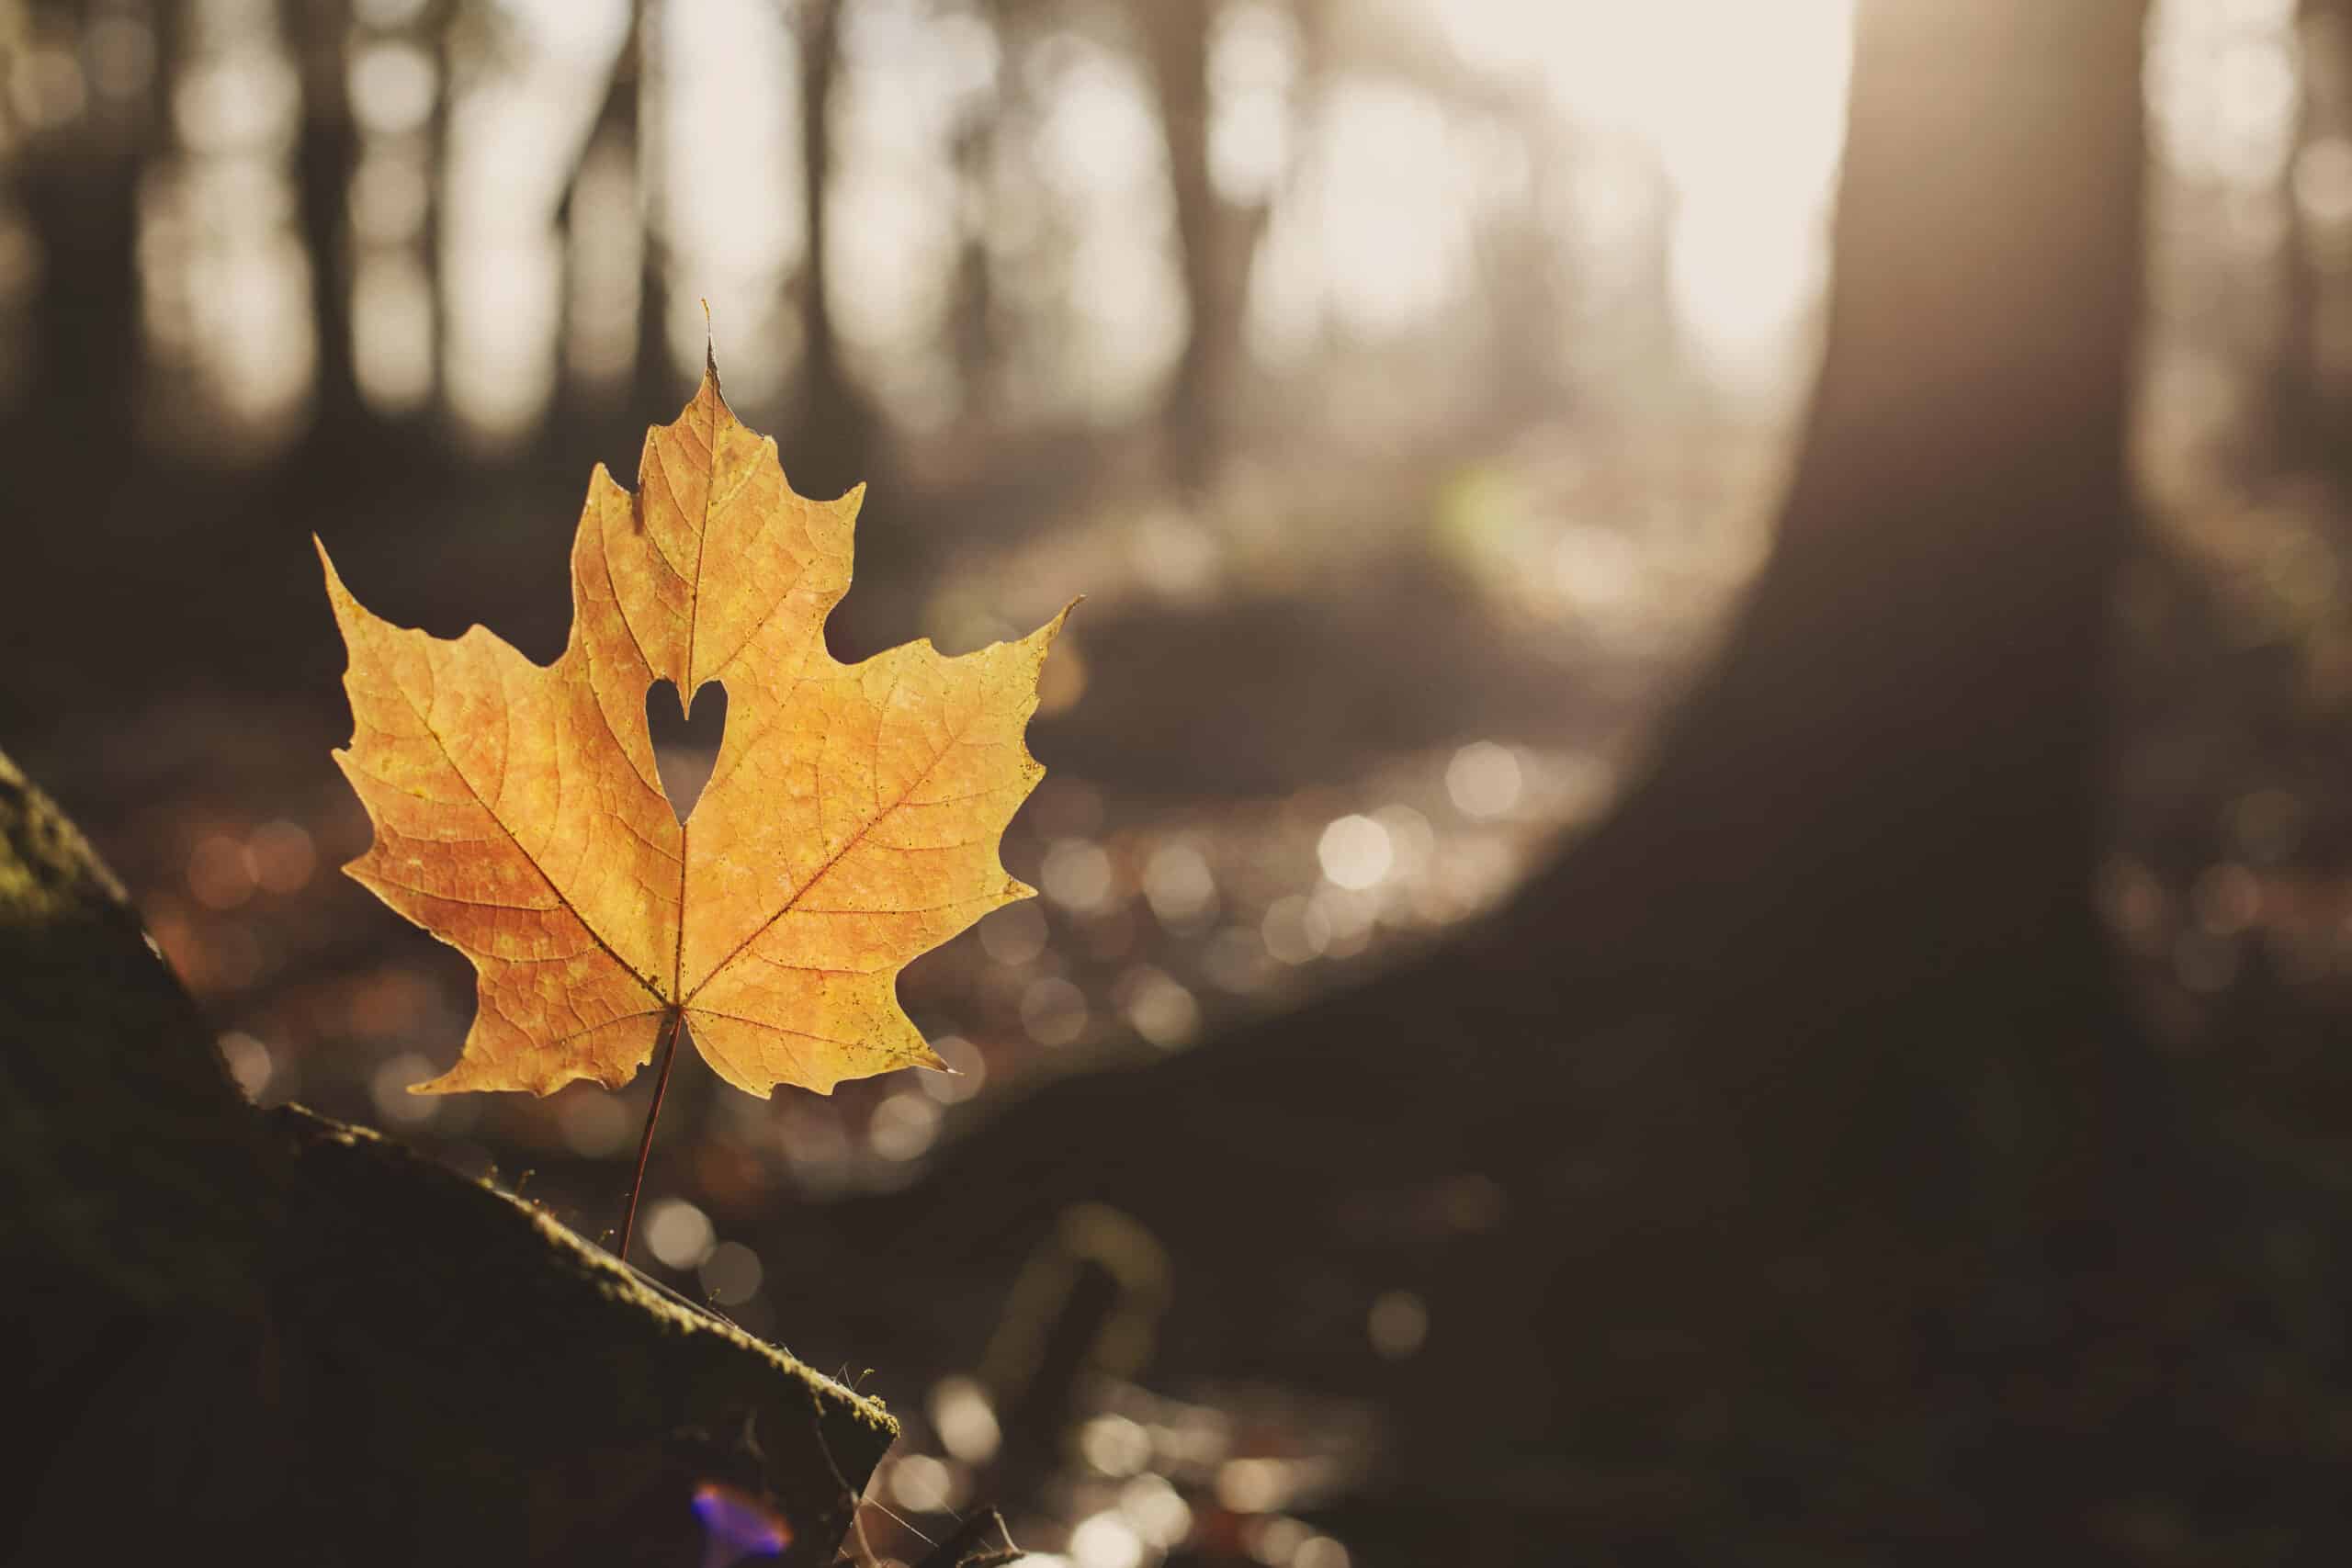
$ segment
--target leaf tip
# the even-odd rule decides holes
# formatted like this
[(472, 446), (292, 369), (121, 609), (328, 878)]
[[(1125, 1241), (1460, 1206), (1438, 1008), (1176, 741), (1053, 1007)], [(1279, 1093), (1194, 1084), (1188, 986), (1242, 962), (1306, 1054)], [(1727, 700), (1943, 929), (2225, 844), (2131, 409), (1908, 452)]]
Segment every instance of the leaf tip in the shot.
[(1072, 598), (1058, 613), (1019, 641), (1033, 649), (1035, 658), (1040, 666), (1062, 631), (1070, 615), (1084, 599), (1083, 594)]
[(322, 565), (326, 583), (331, 598), (348, 597), (347, 592), (322, 538), (314, 531), (312, 535), (314, 548)]

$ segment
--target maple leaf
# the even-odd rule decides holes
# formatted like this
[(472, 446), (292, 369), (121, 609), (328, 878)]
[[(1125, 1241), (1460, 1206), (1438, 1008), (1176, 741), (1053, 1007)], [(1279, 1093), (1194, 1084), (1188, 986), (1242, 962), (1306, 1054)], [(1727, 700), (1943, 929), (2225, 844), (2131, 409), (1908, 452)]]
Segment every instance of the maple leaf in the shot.
[[(949, 659), (921, 639), (850, 666), (831, 659), (821, 628), (851, 581), (853, 527), (864, 487), (831, 503), (802, 498), (787, 486), (773, 443), (741, 425), (722, 398), (714, 362), (678, 421), (649, 431), (634, 497), (597, 466), (571, 556), (575, 618), (564, 653), (541, 668), (479, 625), (452, 640), (384, 623), (356, 602), (320, 545), (329, 595), (348, 648), (354, 741), (335, 756), (376, 825), (373, 847), (345, 869), (399, 912), (467, 954), (479, 973), (479, 1010), (456, 1066), (415, 1091), (552, 1090), (581, 1077), (619, 1088), (683, 1027), (721, 1078), (756, 1095), (786, 1083), (828, 1094), (837, 1082), (910, 1066), (944, 1067), (898, 1003), (895, 978), (905, 963), (1032, 890), (1008, 875), (998, 858), (1001, 831), (1044, 773), (1023, 744), (1041, 665), (1069, 610), (1025, 637)], [(646, 694), (658, 680), (673, 681), (685, 708), (713, 681), (728, 693), (729, 717), (714, 772), (684, 824), (662, 791), (645, 721)]]

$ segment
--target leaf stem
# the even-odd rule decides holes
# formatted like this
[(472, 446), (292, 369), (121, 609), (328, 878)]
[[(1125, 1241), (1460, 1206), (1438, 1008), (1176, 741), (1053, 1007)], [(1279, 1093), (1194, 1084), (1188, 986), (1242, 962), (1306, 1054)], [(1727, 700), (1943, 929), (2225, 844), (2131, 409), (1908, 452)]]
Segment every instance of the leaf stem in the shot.
[(662, 1055), (651, 1103), (640, 1141), (619, 1240), (618, 1255), (623, 1264), (627, 1262), (655, 1125), (665, 1096), (676, 1054), (676, 1048), (683, 1023), (683, 1007), (670, 1008), (663, 1035)]

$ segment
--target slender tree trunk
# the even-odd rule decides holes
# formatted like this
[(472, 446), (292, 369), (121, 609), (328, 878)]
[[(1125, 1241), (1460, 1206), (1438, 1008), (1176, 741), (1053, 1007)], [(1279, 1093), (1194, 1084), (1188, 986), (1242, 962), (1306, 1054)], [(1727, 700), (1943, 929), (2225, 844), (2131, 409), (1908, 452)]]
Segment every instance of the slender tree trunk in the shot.
[(811, 389), (830, 393), (841, 380), (838, 348), (830, 309), (829, 201), (833, 160), (831, 120), (833, 87), (838, 73), (842, 0), (809, 0), (800, 48), (800, 141), (802, 156), (801, 196), (807, 250), (800, 302), (803, 363)]
[(18, 188), (25, 211), (42, 245), (42, 271), (31, 316), (33, 339), (30, 407), (52, 410), (84, 428), (131, 428), (138, 365), (139, 288), (135, 267), (139, 159), (128, 150), (107, 149), (42, 160), (26, 169)]
[[(666, 374), (667, 352), (658, 321), (661, 306), (654, 255), (651, 147), (641, 137), (644, 9), (635, 5), (608, 73), (602, 99), (558, 197), (555, 220), (562, 250), (556, 411), (547, 428), (560, 446), (593, 431), (600, 441), (611, 427), (640, 426), (667, 404), (660, 400), (631, 400), (631, 393), (651, 392), (658, 374)], [(609, 367), (594, 378), (605, 384), (591, 386), (589, 369), (576, 361), (573, 325), (582, 311), (580, 274), (583, 256), (600, 243), (580, 209), (581, 182), (600, 159), (630, 159), (639, 209), (638, 311), (633, 324), (630, 364), (617, 376)]]
[(634, 385), (630, 404), (634, 411), (666, 410), (677, 400), (680, 378), (673, 365), (667, 335), (669, 259), (662, 231), (667, 193), (662, 169), (665, 140), (649, 121), (647, 99), (659, 103), (662, 87), (656, 77), (664, 65), (659, 35), (664, 13), (660, 0), (632, 0), (629, 28), (595, 134), (615, 137), (636, 150), (642, 230)]
[(296, 153), (300, 226), (311, 269), (311, 296), (315, 355), (313, 383), (314, 426), (330, 443), (363, 417), (356, 378), (351, 309), (352, 261), (347, 206), (359, 143), (345, 92), (350, 20), (343, 0), (301, 0), (285, 5), (281, 19), (288, 49), (298, 61), (302, 90), (301, 121)]
[[(1004, 346), (997, 320), (997, 284), (987, 224), (984, 219), (960, 235), (950, 312), (949, 337), (962, 406), (967, 416), (989, 417), (996, 402)], [(969, 211), (986, 213), (992, 192), (998, 133), (1002, 118), (1003, 101), (999, 96), (957, 128), (952, 145), (957, 180)]]
[(1238, 213), (1218, 196), (1210, 175), (1209, 147), (1211, 111), (1207, 54), (1221, 0), (1148, 0), (1136, 9), (1159, 103), (1188, 321), (1184, 341), (1166, 397), (1163, 414), (1171, 475), (1181, 486), (1194, 487), (1207, 479), (1218, 451), (1226, 405), (1242, 359), (1243, 292), (1250, 252), (1265, 212)]
[(797, 487), (810, 494), (836, 495), (868, 478), (874, 452), (873, 414), (843, 366), (831, 307), (830, 217), (834, 165), (831, 118), (841, 61), (840, 43), (845, 0), (808, 0), (801, 13), (799, 52), (801, 182), (806, 254), (798, 281), (797, 301), (801, 333), (801, 359), (794, 448), (786, 465)]
[[(17, 195), (40, 247), (40, 276), (28, 316), (33, 342), (27, 368), (28, 451), (52, 451), (61, 423), (67, 433), (132, 426), (138, 378), (137, 193), (153, 136), (122, 120), (106, 122), (88, 107), (74, 122), (32, 133), (22, 124), (11, 128), (28, 140), (10, 149)], [(45, 32), (78, 29), (82, 6), (36, 6)], [(33, 16), (19, 23), (31, 32)]]
[(2341, 472), (2352, 468), (2346, 426), (2352, 411), (2342, 352), (2327, 342), (2332, 327), (2352, 303), (2342, 275), (2352, 254), (2340, 222), (2316, 227), (2296, 187), (2300, 159), (2309, 149), (2352, 131), (2352, 0), (2301, 0), (2293, 31), (2300, 89), (2290, 149), (2280, 175), (2284, 229), (2277, 252), (2278, 307), (2270, 377), (2269, 423), (2278, 457), (2290, 467), (2321, 467)]
[(457, 91), (454, 71), (456, 57), (451, 45), (454, 4), (429, 6), (415, 26), (419, 42), (435, 63), (435, 100), (425, 126), (426, 207), (418, 243), (427, 284), (432, 380), (426, 406), (429, 414), (437, 414), (446, 408), (448, 381), (449, 317), (446, 261), (447, 194), (451, 172), (449, 136)]

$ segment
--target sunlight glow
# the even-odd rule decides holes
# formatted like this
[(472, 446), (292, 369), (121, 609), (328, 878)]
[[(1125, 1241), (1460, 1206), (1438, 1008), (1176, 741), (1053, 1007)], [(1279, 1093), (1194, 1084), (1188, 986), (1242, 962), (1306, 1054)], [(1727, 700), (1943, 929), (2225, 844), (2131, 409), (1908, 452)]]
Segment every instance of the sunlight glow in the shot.
[(761, 347), (729, 360), (729, 393), (754, 405), (780, 390), (797, 355), (797, 322), (779, 310), (786, 278), (801, 265), (806, 241), (800, 196), (798, 117), (798, 51), (784, 9), (766, 0), (708, 0), (702, 5), (663, 7), (662, 126), (662, 238), (675, 254), (665, 323), (673, 364), (684, 378), (699, 375), (706, 349), (705, 299), (730, 341)]
[(1444, 0), (1431, 14), (1466, 60), (1489, 69), (1532, 74), (1573, 128), (1626, 137), (1655, 152), (1672, 195), (1671, 286), (1685, 338), (1709, 369), (1736, 383), (1769, 367), (1817, 295), (1823, 275), (1826, 215), (1844, 130), (1844, 86), (1849, 65), (1852, 0), (1785, 0), (1767, 7), (1744, 0), (1656, 0), (1636, 6), (1610, 0), (1566, 0), (1535, 8), (1510, 0)]
[(404, 249), (361, 256), (355, 265), (352, 286), (355, 370), (361, 393), (374, 408), (388, 413), (409, 413), (424, 406), (433, 389), (434, 329), (431, 283), (420, 258)]
[(2275, 179), (2294, 144), (2297, 90), (2291, 0), (2167, 0), (2152, 10), (2149, 30), (2147, 93), (2155, 148), (2173, 170), (2193, 181), (2212, 180), (2260, 186)]
[(1067, 408), (1096, 420), (1122, 418), (1144, 407), (1180, 347), (1185, 312), (1172, 254), (1172, 207), (1151, 91), (1136, 62), (1073, 38), (1039, 130), (1041, 168), (1073, 218), (1073, 242), (1066, 257), (1063, 303), (1071, 331), (1059, 334), (1056, 358), (1029, 381), (1036, 406)]
[(961, 106), (992, 77), (996, 63), (959, 28), (930, 25), (932, 11), (909, 0), (875, 0), (845, 11), (833, 118), (835, 139), (826, 260), (843, 285), (831, 293), (835, 323), (854, 371), (917, 428), (935, 424), (953, 412), (953, 381), (940, 343), (962, 228), (955, 171), (943, 152)]
[[(1603, 0), (1423, 0), (1396, 15), (1402, 43), (1428, 64), (1339, 73), (1319, 94), (1299, 95), (1302, 40), (1279, 6), (1234, 0), (1211, 36), (1211, 175), (1227, 202), (1269, 207), (1249, 302), (1250, 350), (1274, 368), (1340, 345), (1432, 342), (1492, 285), (1494, 237), (1560, 228), (1577, 238), (1559, 281), (1490, 308), (1524, 313), (1557, 287), (1606, 312), (1609, 294), (1663, 283), (1676, 328), (1643, 353), (1674, 344), (1713, 381), (1738, 389), (1778, 386), (1821, 293), (1826, 204), (1839, 150), (1852, 0), (1661, 0), (1639, 7)], [(967, 16), (908, 0), (868, 0), (846, 13), (833, 110), (830, 306), (853, 371), (904, 427), (922, 432), (978, 408), (996, 418), (1119, 423), (1149, 407), (1186, 333), (1164, 152), (1148, 74), (1133, 52), (1082, 29), (1041, 28), (1011, 44)], [(785, 389), (800, 350), (794, 289), (805, 286), (797, 32), (767, 0), (714, 0), (663, 10), (647, 129), (670, 287), (664, 327), (678, 367), (699, 364), (705, 298), (728, 333), (750, 344), (730, 389), (753, 402)], [(585, 130), (628, 12), (617, 1), (514, 0), (519, 50), (459, 105), (452, 162), (448, 396), (476, 432), (512, 437), (536, 422), (551, 385), (559, 258), (547, 235), (555, 184)], [(356, 62), (354, 85), (374, 119), (401, 123), (425, 97), (415, 61), (381, 51)], [(977, 370), (949, 326), (983, 252), (990, 315), (1002, 316), (1002, 363)], [(1374, 419), (1392, 403), (1453, 395), (1436, 381), (1352, 391)], [(595, 302), (619, 322), (634, 247), (616, 245)], [(630, 340), (623, 322), (582, 356), (586, 379), (605, 379)], [(1464, 98), (1439, 85), (1466, 73), (1490, 85)], [(1584, 334), (1560, 351), (1591, 355)]]
[(1290, 155), (1287, 95), (1294, 89), (1299, 47), (1295, 23), (1288, 14), (1265, 0), (1248, 0), (1226, 6), (1216, 14), (1210, 42), (1209, 71), (1213, 107), (1210, 130), (1210, 171), (1220, 196), (1238, 203), (1263, 200), (1274, 193)]
[(561, 183), (602, 98), (604, 75), (617, 47), (627, 11), (609, 0), (559, 10), (540, 0), (514, 7), (530, 47), (514, 51), (515, 68), (490, 75), (453, 105), (443, 253), (447, 299), (447, 393), (454, 412), (475, 435), (495, 442), (518, 438), (540, 417), (553, 387), (560, 261), (552, 221)]
[(1428, 96), (1384, 82), (1342, 82), (1330, 90), (1309, 130), (1308, 162), (1297, 188), (1275, 213), (1252, 302), (1252, 334), (1261, 354), (1279, 360), (1301, 353), (1326, 327), (1376, 339), (1432, 323), (1454, 291), (1466, 285), (1470, 217), (1457, 193), (1458, 152), (1445, 115)]

